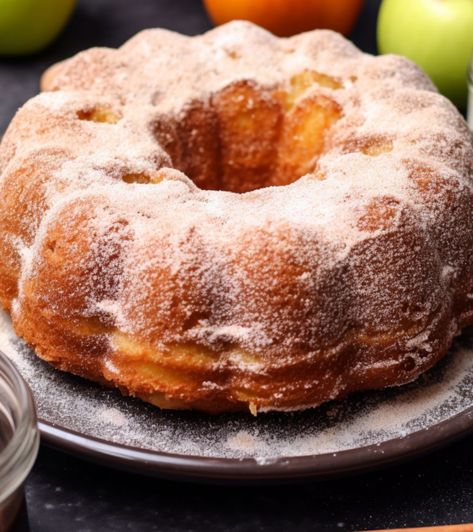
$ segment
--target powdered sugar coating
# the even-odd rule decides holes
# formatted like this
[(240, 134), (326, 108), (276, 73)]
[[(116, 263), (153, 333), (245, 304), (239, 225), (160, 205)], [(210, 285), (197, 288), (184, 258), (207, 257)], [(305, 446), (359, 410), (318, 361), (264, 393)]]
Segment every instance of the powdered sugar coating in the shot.
[[(13, 316), (22, 332), (25, 294), (49, 266), (44, 259), (50, 240), (68, 242), (66, 277), (81, 279), (65, 288), (50, 277), (39, 289), (38, 301), (67, 320), (97, 318), (103, 326), (164, 351), (173, 345), (195, 345), (219, 354), (211, 366), (219, 375), (230, 370), (241, 386), (248, 374), (262, 375), (302, 365), (323, 365), (322, 358), (335, 360), (324, 376), (330, 383), (325, 400), (355, 389), (409, 381), (441, 356), (461, 327), (472, 321), (473, 307), (467, 295), (472, 293), (473, 151), (469, 129), (452, 105), (436, 92), (430, 81), (408, 60), (393, 56), (373, 57), (362, 53), (339, 35), (321, 30), (280, 40), (249, 23), (235, 22), (193, 39), (163, 30), (146, 30), (117, 50), (89, 49), (53, 69), (46, 92), (24, 105), (8, 130), (0, 151), (1, 186), (8, 188), (25, 166), (42, 168), (45, 175), (26, 196), (35, 196), (22, 220), (23, 228), (4, 235), (12, 268), (19, 263), (18, 291), (13, 295)], [(269, 187), (242, 194), (197, 188), (187, 176), (173, 168), (172, 157), (156, 140), (155, 125), (182, 116), (192, 102), (209, 102), (216, 93), (244, 79), (263, 87), (275, 87), (305, 70), (313, 70), (343, 82), (340, 90), (319, 86), (316, 93), (330, 97), (344, 112), (330, 128), (330, 146), (317, 158), (317, 173), (326, 177), (321, 181), (311, 172), (288, 186)], [(320, 402), (320, 397), (303, 391), (321, 385), (316, 376), (280, 382), (264, 401), (257, 401), (259, 409), (296, 409)], [(232, 376), (220, 380), (203, 376), (197, 396), (205, 398), (212, 387), (225, 394), (236, 385)], [(116, 117), (114, 124), (77, 119), (79, 114), (98, 107), (109, 109)], [(105, 379), (119, 385), (112, 369), (117, 339), (105, 332), (109, 348), (103, 362)], [(157, 173), (162, 180), (156, 184), (127, 183), (125, 175), (144, 175), (152, 179)], [(287, 405), (283, 399), (294, 386), (302, 397)], [(368, 152), (373, 142), (390, 148), (374, 155)]]

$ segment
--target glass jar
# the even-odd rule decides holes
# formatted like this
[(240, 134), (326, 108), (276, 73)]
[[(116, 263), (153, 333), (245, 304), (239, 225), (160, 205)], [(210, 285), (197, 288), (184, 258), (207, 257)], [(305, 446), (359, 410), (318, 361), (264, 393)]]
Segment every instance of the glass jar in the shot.
[(467, 121), (471, 130), (473, 131), (473, 55), (469, 66), (468, 78), (468, 96), (467, 117)]
[(15, 522), (17, 522), (24, 499), (24, 483), (33, 465), (37, 455), (39, 443), (39, 433), (37, 428), (35, 408), (31, 393), (27, 385), (12, 363), (0, 351), (0, 532), (11, 530)]

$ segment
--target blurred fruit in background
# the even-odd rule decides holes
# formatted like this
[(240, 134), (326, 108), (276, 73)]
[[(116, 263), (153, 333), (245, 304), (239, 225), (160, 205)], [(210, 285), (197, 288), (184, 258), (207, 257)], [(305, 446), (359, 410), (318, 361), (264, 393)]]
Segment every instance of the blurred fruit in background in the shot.
[(75, 6), (76, 0), (0, 0), (0, 55), (22, 55), (37, 52), (49, 45), (59, 34), (67, 22)]
[(317, 28), (328, 28), (346, 34), (350, 32), (358, 16), (364, 0), (203, 0), (208, 12), (215, 24), (222, 24), (232, 20), (239, 19), (248, 20), (264, 27), (279, 36), (288, 36)]
[(473, 50), (473, 0), (383, 0), (379, 14), (377, 32), (380, 53), (392, 53), (406, 56), (418, 64), (432, 79), (440, 91), (449, 98), (461, 109), (465, 109), (467, 96), (467, 73), (469, 61)]

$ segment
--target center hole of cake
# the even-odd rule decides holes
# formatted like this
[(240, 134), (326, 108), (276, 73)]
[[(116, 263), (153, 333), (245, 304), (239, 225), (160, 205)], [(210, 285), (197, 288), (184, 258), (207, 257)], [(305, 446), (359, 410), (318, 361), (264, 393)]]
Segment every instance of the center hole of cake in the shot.
[(174, 167), (183, 172), (202, 189), (228, 191), (242, 193), (270, 186), (280, 186), (290, 184), (306, 174), (314, 172), (318, 158), (324, 150), (328, 130), (341, 116), (341, 109), (334, 99), (313, 89), (321, 85), (335, 90), (341, 87), (336, 79), (311, 71), (305, 71), (291, 79), (287, 85), (274, 88), (264, 88), (251, 81), (240, 81), (230, 84), (207, 101), (194, 101), (183, 110), (179, 119), (171, 123), (167, 120), (158, 120), (155, 125), (155, 133), (158, 140), (170, 156)]

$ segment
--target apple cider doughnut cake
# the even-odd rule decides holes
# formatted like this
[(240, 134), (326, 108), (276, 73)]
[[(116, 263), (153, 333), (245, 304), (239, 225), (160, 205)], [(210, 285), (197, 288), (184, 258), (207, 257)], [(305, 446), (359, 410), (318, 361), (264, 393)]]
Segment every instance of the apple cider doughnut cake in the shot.
[(442, 357), (461, 328), (473, 323), (473, 146), (465, 121), (416, 66), (400, 56), (367, 56), (335, 32), (318, 30), (282, 40), (247, 22), (234, 22), (193, 38), (160, 29), (143, 31), (118, 49), (93, 48), (52, 67), (42, 78), (43, 93), (27, 102), (13, 119), (0, 146), (0, 300), (12, 317), (14, 329), (47, 361), (58, 368), (110, 386), (164, 408), (197, 409), (209, 412), (299, 410), (360, 390), (398, 385), (411, 381)]

